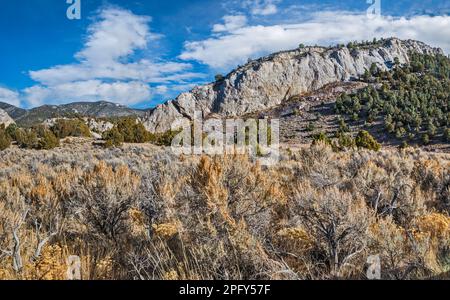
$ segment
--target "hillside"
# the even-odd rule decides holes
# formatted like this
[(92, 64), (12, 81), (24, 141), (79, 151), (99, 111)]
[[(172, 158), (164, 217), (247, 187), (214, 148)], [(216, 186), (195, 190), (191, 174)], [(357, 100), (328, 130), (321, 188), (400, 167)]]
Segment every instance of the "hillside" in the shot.
[(375, 138), (385, 146), (419, 146), (428, 150), (437, 150), (443, 152), (450, 152), (450, 128), (449, 91), (450, 59), (442, 55), (431, 55), (411, 53), (411, 63), (395, 66), (390, 70), (383, 71), (374, 65), (364, 74), (355, 80), (346, 82), (335, 82), (308, 94), (290, 98), (282, 104), (260, 112), (244, 115), (244, 118), (276, 118), (280, 120), (280, 133), (281, 142), (289, 146), (306, 145), (312, 142), (318, 134), (325, 133), (328, 137), (338, 139), (354, 135), (361, 130), (369, 131)]
[(335, 106), (336, 113), (342, 115), (342, 132), (348, 129), (345, 122), (353, 126), (362, 126), (384, 135), (384, 139), (392, 139), (405, 146), (409, 144), (425, 146), (438, 143), (450, 146), (450, 59), (442, 55), (427, 55), (415, 53), (410, 53), (411, 60), (409, 64), (402, 65), (398, 64), (390, 71), (381, 71), (375, 66), (363, 76), (363, 80), (367, 82), (368, 86), (353, 93), (340, 95), (337, 99)]
[(27, 110), (11, 105), (7, 103), (0, 102), (0, 109), (4, 110), (8, 115), (14, 119), (18, 119), (23, 116), (27, 113)]
[(403, 41), (395, 38), (391, 38), (371, 43), (342, 45), (333, 48), (313, 47), (306, 47), (278, 53), (250, 62), (244, 66), (238, 68), (217, 82), (194, 88), (191, 92), (181, 94), (179, 97), (157, 107), (148, 113), (144, 120), (148, 130), (152, 132), (163, 132), (169, 130), (172, 123), (185, 119), (192, 119), (194, 109), (202, 112), (205, 117), (214, 114), (225, 116), (239, 116), (268, 109), (284, 103), (291, 98), (313, 92), (329, 84), (337, 82), (353, 81), (361, 76), (374, 64), (383, 71), (392, 69), (395, 60), (402, 64), (408, 63), (410, 59), (409, 54), (414, 53), (435, 55), (442, 54), (442, 50), (430, 47), (421, 42), (409, 40)]

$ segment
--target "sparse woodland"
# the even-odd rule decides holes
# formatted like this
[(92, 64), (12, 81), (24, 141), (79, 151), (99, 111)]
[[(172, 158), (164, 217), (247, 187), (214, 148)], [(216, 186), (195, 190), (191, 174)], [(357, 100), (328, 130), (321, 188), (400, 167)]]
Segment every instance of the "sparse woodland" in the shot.
[(413, 144), (425, 145), (435, 142), (450, 143), (450, 59), (443, 55), (427, 55), (415, 53), (410, 53), (411, 61), (406, 65), (400, 65), (398, 61), (394, 62), (394, 68), (390, 71), (381, 71), (375, 63), (364, 75), (362, 79), (370, 84), (367, 88), (363, 89), (352, 95), (343, 94), (336, 100), (336, 112), (347, 117), (349, 122), (364, 121), (367, 125), (380, 120), (384, 125), (386, 133), (394, 136), (397, 140)]
[(37, 151), (11, 147), (0, 153), (0, 279), (66, 279), (67, 256), (78, 255), (81, 259), (81, 279), (301, 279), (366, 278), (367, 257), (380, 254), (382, 278), (390, 279), (450, 278), (450, 157), (446, 154), (431, 154), (412, 149), (371, 151), (367, 150), (333, 152), (330, 146), (318, 142), (309, 148), (284, 153), (280, 163), (270, 168), (263, 167), (244, 156), (214, 157), (176, 157), (164, 149), (149, 145), (126, 145), (122, 148), (102, 149), (76, 139), (68, 139), (57, 150)]

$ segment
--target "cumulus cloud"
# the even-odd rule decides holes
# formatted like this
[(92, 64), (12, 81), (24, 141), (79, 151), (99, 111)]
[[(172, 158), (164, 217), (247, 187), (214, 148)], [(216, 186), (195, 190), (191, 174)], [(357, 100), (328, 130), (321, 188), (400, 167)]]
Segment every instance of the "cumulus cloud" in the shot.
[(215, 24), (213, 28), (213, 32), (227, 32), (239, 29), (240, 28), (245, 27), (247, 24), (247, 17), (243, 15), (231, 15), (227, 16), (223, 17), (224, 24)]
[(126, 64), (115, 61), (108, 64), (104, 64), (97, 65), (95, 62), (87, 64), (67, 65), (56, 66), (51, 68), (34, 72), (30, 72), (32, 79), (46, 85), (52, 85), (75, 81), (98, 79), (131, 80), (138, 80), (149, 83), (154, 82), (163, 82), (181, 78), (188, 79), (200, 76), (199, 74), (190, 72), (186, 73), (187, 70), (192, 68), (191, 64), (171, 62), (152, 62), (148, 60), (140, 60), (139, 62)]
[(346, 12), (323, 12), (313, 14), (312, 18), (308, 21), (296, 24), (291, 24), (267, 26), (247, 26), (199, 41), (186, 42), (184, 51), (179, 57), (185, 60), (194, 60), (210, 66), (216, 69), (228, 69), (244, 62), (250, 57), (257, 57), (278, 51), (297, 47), (301, 43), (312, 45), (317, 44), (327, 46), (331, 44), (340, 43), (356, 40), (370, 40), (374, 38), (389, 37), (393, 36), (404, 39), (416, 39), (441, 48), (450, 54), (450, 16), (416, 16), (409, 18), (386, 17), (370, 18), (365, 14), (357, 14)]
[(0, 87), (0, 102), (2, 102), (10, 104), (16, 106), (20, 106), (20, 100), (19, 93), (8, 89), (6, 88)]
[(86, 101), (93, 101), (104, 100), (129, 105), (148, 100), (151, 94), (149, 90), (149, 84), (157, 84), (188, 80), (203, 76), (194, 72), (188, 72), (192, 68), (192, 64), (169, 61), (153, 60), (146, 58), (133, 61), (133, 58), (138, 51), (145, 50), (151, 42), (157, 40), (160, 36), (151, 32), (149, 27), (150, 17), (135, 15), (130, 11), (114, 7), (107, 7), (100, 12), (94, 23), (89, 26), (86, 40), (83, 49), (74, 55), (78, 63), (63, 65), (59, 65), (46, 69), (29, 72), (31, 78), (41, 84), (25, 90), (25, 98), (30, 105), (34, 106), (49, 102), (56, 103), (68, 102), (81, 100)]
[(98, 101), (107, 100), (116, 103), (127, 105), (137, 104), (149, 99), (151, 95), (150, 87), (146, 84), (138, 81), (124, 82), (118, 82), (106, 83), (99, 80), (90, 80), (86, 81), (82, 81), (65, 83), (52, 86), (34, 86), (24, 90), (25, 100), (32, 106), (38, 106), (44, 104), (58, 104), (67, 102), (70, 98), (70, 102), (79, 101)]
[(129, 11), (111, 7), (101, 11), (99, 15), (99, 20), (91, 25), (88, 29), (88, 37), (83, 50), (75, 55), (77, 58), (88, 63), (101, 64), (114, 62), (118, 59), (133, 54), (134, 50), (146, 48), (150, 36), (150, 32), (148, 24), (151, 20), (150, 17), (136, 15)]

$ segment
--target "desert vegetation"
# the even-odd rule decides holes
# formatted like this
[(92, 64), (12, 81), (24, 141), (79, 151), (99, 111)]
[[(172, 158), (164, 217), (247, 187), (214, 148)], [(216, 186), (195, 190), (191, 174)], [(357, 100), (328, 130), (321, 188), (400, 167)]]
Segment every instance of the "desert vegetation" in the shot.
[(91, 133), (89, 128), (82, 119), (58, 119), (52, 127), (51, 129), (55, 136), (61, 139), (71, 136), (72, 137), (90, 137)]
[(0, 124), (0, 151), (2, 151), (8, 148), (11, 144), (11, 138), (9, 134), (7, 132), (3, 123), (1, 126)]
[[(26, 149), (43, 150), (49, 150), (59, 146), (60, 144), (60, 139), (54, 134), (52, 130), (44, 126), (38, 126), (31, 128), (20, 128), (14, 124), (9, 126), (4, 130), (4, 134), (9, 141), (8, 148), (13, 141), (18, 147)], [(4, 147), (3, 150), (4, 150), (8, 147)]]
[(279, 164), (265, 168), (247, 156), (203, 157), (175, 156), (161, 146), (125, 144), (122, 148), (96, 148), (88, 141), (73, 139), (65, 140), (57, 149), (38, 151), (11, 147), (1, 152), (0, 169), (0, 279), (65, 279), (70, 255), (80, 256), (82, 279), (303, 279), (366, 279), (367, 258), (378, 254), (382, 265), (381, 274), (386, 279), (448, 278), (450, 269), (450, 157), (445, 154), (432, 154), (413, 149), (372, 151), (363, 149), (334, 152), (331, 146), (319, 141), (310, 147), (284, 153)]
[[(91, 130), (84, 119), (80, 118), (69, 119), (56, 119), (53, 124), (42, 124), (29, 127), (20, 127), (13, 123), (7, 127), (1, 124), (0, 131), (0, 152), (15, 144), (22, 149), (47, 150), (53, 149), (59, 146), (61, 141), (69, 137), (84, 138), (92, 138)], [(101, 137), (103, 141), (102, 143), (95, 143), (106, 148), (122, 147), (124, 143), (135, 144), (149, 143), (160, 146), (170, 146), (173, 139), (180, 131), (169, 131), (162, 133), (154, 134), (150, 133), (138, 119), (134, 117), (125, 117), (112, 119), (112, 128), (102, 133)]]
[(173, 139), (179, 132), (175, 131), (169, 131), (162, 133), (151, 133), (147, 131), (143, 124), (138, 119), (134, 118), (127, 117), (116, 120), (113, 128), (107, 131), (103, 134), (103, 138), (105, 142), (104, 146), (107, 148), (117, 147), (121, 147), (125, 143), (149, 143), (160, 146), (170, 146)]
[(329, 146), (336, 152), (342, 151), (346, 151), (350, 149), (366, 149), (374, 151), (380, 151), (382, 147), (370, 133), (366, 131), (362, 130), (353, 138), (351, 134), (347, 133), (344, 131), (339, 131), (336, 133), (334, 138), (330, 138), (325, 132), (321, 132), (313, 137), (313, 144), (322, 143)]

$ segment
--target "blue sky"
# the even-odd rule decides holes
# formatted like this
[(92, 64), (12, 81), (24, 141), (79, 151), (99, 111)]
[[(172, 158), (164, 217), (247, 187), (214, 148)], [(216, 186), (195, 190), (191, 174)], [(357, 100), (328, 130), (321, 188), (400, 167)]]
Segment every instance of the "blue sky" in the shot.
[(91, 101), (106, 100), (134, 107), (150, 107), (174, 97), (198, 84), (210, 82), (216, 73), (226, 73), (251, 58), (256, 58), (276, 51), (294, 48), (300, 43), (327, 45), (355, 40), (394, 36), (419, 39), (450, 52), (450, 1), (440, 0), (406, 1), (381, 0), (381, 16), (368, 15), (367, 10), (375, 0), (322, 1), (302, 0), (168, 0), (164, 1), (148, 0), (135, 1), (113, 0), (81, 0), (81, 20), (69, 20), (65, 14), (69, 4), (64, 0), (26, 0), (18, 1), (0, 0), (0, 101), (24, 107), (31, 107), (47, 104), (59, 104), (77, 101)]

